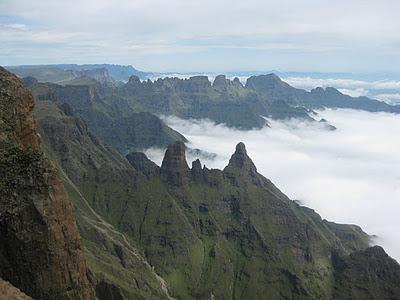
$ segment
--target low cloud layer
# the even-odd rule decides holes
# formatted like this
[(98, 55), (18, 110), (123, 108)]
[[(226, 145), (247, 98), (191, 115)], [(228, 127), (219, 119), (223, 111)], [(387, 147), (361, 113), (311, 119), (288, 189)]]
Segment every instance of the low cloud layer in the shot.
[[(242, 141), (246, 144), (249, 155), (255, 163), (260, 173), (269, 178), (285, 193), (293, 199), (300, 200), (303, 204), (316, 210), (322, 217), (336, 222), (358, 224), (367, 232), (378, 236), (377, 243), (383, 245), (389, 254), (400, 261), (400, 219), (398, 215), (400, 208), (400, 140), (398, 136), (400, 125), (400, 118), (396, 115), (381, 113), (371, 113), (348, 110), (327, 110), (319, 113), (339, 129), (330, 133), (317, 125), (297, 121), (283, 122), (271, 121), (271, 128), (244, 132), (227, 128), (208, 121), (189, 121), (176, 118), (167, 118), (166, 123), (183, 134), (192, 142), (187, 146), (218, 154), (215, 159), (201, 159), (210, 168), (225, 168), (237, 142)], [(146, 154), (160, 165), (164, 151), (150, 148)], [(189, 164), (195, 157), (188, 157)]]
[(391, 79), (389, 80), (383, 76), (382, 80), (374, 80), (370, 81), (364, 80), (358, 80), (346, 78), (330, 78), (296, 77), (291, 77), (283, 78), (286, 82), (295, 87), (310, 90), (317, 86), (326, 87), (334, 87), (338, 89), (343, 93), (354, 97), (365, 96), (392, 104), (400, 104), (400, 81)]

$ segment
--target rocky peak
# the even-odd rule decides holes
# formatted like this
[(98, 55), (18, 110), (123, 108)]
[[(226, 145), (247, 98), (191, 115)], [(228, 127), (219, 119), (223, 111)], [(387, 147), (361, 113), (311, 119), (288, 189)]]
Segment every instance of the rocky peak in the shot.
[(129, 79), (127, 83), (127, 85), (132, 86), (136, 86), (141, 84), (140, 78), (138, 76), (134, 75), (132, 75)]
[(254, 89), (255, 90), (260, 91), (264, 91), (272, 89), (276, 87), (279, 87), (285, 84), (280, 78), (280, 77), (275, 74), (271, 73), (271, 74), (264, 75), (252, 76), (246, 80), (246, 88)]
[(253, 175), (257, 173), (257, 171), (256, 167), (250, 158), (247, 154), (247, 151), (244, 143), (242, 142), (241, 142), (237, 144), (236, 149), (234, 153), (230, 158), (228, 166), (224, 169), (224, 173), (226, 171), (235, 171), (241, 173), (245, 174), (244, 173)]
[(201, 160), (197, 159), (196, 160), (192, 162), (192, 166), (191, 173), (193, 179), (196, 180), (200, 180), (202, 178), (203, 174), (202, 166), (200, 161)]
[(161, 169), (161, 173), (165, 180), (175, 185), (180, 186), (187, 182), (189, 169), (188, 165), (186, 161), (185, 150), (186, 152), (186, 147), (184, 143), (180, 141), (178, 141), (173, 144), (169, 145), (166, 151), (162, 164)]
[(326, 87), (325, 89), (325, 93), (329, 96), (343, 96), (343, 95), (340, 91), (335, 88), (331, 87)]
[(230, 81), (228, 79), (227, 80), (225, 75), (217, 75), (213, 83), (213, 87), (217, 89), (218, 90), (222, 91), (226, 90), (229, 85)]
[(211, 87), (211, 84), (207, 76), (193, 76), (186, 80), (184, 80), (184, 90), (188, 92), (192, 92), (196, 93), (198, 92), (202, 92), (206, 90)]
[(323, 97), (330, 96), (343, 96), (343, 95), (340, 91), (335, 88), (331, 87), (326, 87), (325, 89), (321, 87), (318, 87), (311, 90), (311, 94), (313, 94), (321, 97), (322, 95)]
[(317, 87), (311, 90), (311, 94), (315, 94), (320, 95), (324, 93), (324, 89), (321, 87)]
[(233, 85), (237, 87), (243, 87), (242, 83), (241, 83), (239, 78), (237, 77), (236, 76), (233, 80)]

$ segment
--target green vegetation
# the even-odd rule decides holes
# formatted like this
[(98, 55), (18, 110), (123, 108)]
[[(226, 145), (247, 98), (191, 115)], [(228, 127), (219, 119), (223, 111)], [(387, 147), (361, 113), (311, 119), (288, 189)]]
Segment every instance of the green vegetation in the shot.
[[(168, 297), (158, 278), (158, 274), (165, 280), (170, 294), (177, 299), (209, 299), (212, 295), (217, 299), (336, 299), (336, 296), (351, 298), (361, 283), (367, 283), (361, 275), (363, 271), (354, 272), (353, 263), (362, 268), (368, 264), (357, 263), (357, 253), (369, 252), (369, 237), (356, 226), (335, 224), (321, 219), (313, 210), (302, 207), (289, 199), (267, 179), (258, 174), (255, 166), (247, 155), (243, 144), (239, 144), (227, 167), (223, 171), (207, 169), (197, 165), (190, 170), (185, 161), (183, 143), (177, 143), (167, 151), (162, 168), (158, 168), (140, 156), (140, 163), (132, 159), (133, 168), (128, 160), (110, 148), (102, 145), (87, 129), (78, 117), (66, 115), (51, 102), (40, 102), (37, 107), (42, 138), (49, 155), (56, 157), (69, 193), (75, 205), (80, 232), (86, 243), (89, 268), (98, 286), (104, 282), (120, 288), (126, 298), (157, 298)], [(396, 295), (400, 267), (390, 262), (383, 252), (376, 255), (392, 274), (384, 288)], [(381, 299), (376, 295), (386, 295), (381, 285), (372, 291), (363, 293), (373, 299)], [(346, 280), (347, 276), (355, 277), (354, 281)], [(370, 274), (375, 274), (372, 267)]]

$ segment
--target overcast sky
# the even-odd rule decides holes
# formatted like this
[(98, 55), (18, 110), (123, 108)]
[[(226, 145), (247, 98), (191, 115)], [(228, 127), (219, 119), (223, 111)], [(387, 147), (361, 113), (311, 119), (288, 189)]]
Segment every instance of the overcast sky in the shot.
[(400, 69), (400, 17), (400, 0), (273, 0), (240, 0), (79, 0), (0, 0), (0, 65), (52, 63), (108, 63), (131, 64), (141, 69), (153, 71), (232, 71), (269, 70), (273, 69), (296, 71), (391, 71)]

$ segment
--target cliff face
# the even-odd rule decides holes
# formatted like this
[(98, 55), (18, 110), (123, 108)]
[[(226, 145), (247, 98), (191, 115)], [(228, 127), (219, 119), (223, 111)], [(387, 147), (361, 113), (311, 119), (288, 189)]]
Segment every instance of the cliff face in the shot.
[(36, 124), (33, 112), (34, 104), (33, 97), (21, 84), (17, 77), (0, 67), (0, 254), (0, 277), (8, 281), (35, 299), (93, 299), (94, 295), (86, 274), (86, 268), (82, 243), (75, 222), (71, 205), (60, 178), (52, 165), (43, 155), (39, 148), (39, 139), (36, 129)]
[(36, 123), (33, 112), (34, 102), (32, 95), (27, 89), (23, 88), (18, 78), (12, 75), (3, 69), (0, 69), (0, 97), (0, 117), (1, 115), (0, 124), (0, 140), (2, 143), (10, 143), (11, 140), (22, 149), (32, 148), (37, 150), (39, 145), (39, 140), (36, 131)]

